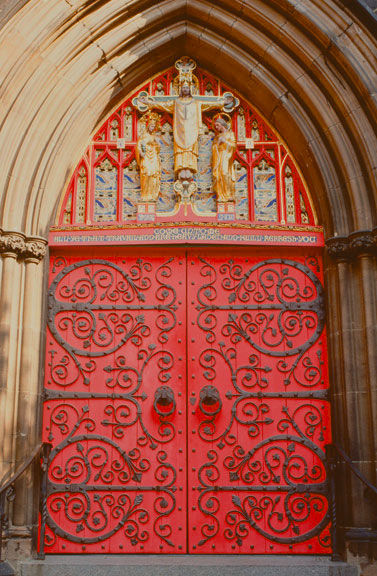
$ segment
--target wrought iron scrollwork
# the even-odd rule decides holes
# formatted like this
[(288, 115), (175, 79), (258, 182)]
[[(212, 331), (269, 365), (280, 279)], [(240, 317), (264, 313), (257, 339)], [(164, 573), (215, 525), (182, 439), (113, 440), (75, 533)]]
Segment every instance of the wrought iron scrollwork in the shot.
[[(196, 544), (205, 551), (218, 546), (221, 540), (229, 543), (230, 549), (243, 548), (255, 540), (270, 544), (270, 548), (289, 551), (293, 545), (307, 543), (306, 552), (314, 548), (328, 553), (330, 547), (328, 489), (324, 448), (328, 423), (327, 391), (323, 384), (323, 359), (319, 341), (324, 329), (323, 290), (318, 277), (319, 261), (313, 256), (302, 262), (284, 259), (270, 259), (248, 266), (245, 260), (211, 261), (200, 259), (200, 277), (202, 281), (196, 294), (197, 326), (201, 335), (199, 340), (201, 376), (209, 383), (201, 388), (196, 430), (201, 441), (211, 446), (197, 473), (197, 505), (200, 512), (201, 535)], [(214, 392), (221, 382), (222, 413), (210, 411), (219, 398)], [(210, 389), (214, 397), (203, 411), (203, 397), (211, 398)]]
[[(174, 355), (168, 348), (169, 336), (176, 327), (178, 305), (174, 278), (172, 284), (172, 258), (157, 262), (132, 259), (119, 263), (98, 259), (81, 261), (70, 264), (62, 259), (55, 262), (52, 272), (56, 275), (50, 287), (48, 325), (53, 340), (49, 344), (49, 359), (45, 390), (45, 428), (47, 437), (55, 444), (49, 460), (44, 523), (45, 534), (44, 542), (48, 551), (58, 551), (68, 543), (73, 552), (101, 551), (105, 542), (119, 542), (119, 551), (128, 546), (140, 551), (153, 540), (169, 547), (176, 547), (176, 539), (173, 535), (174, 516), (177, 512), (177, 477), (176, 462), (171, 463), (171, 450), (162, 449), (176, 437), (176, 422), (171, 420), (177, 404), (174, 392), (168, 383), (176, 369)], [(151, 418), (153, 407), (159, 419)], [(148, 383), (153, 374), (153, 387)]]
[[(216, 340), (214, 330), (217, 324), (216, 311), (228, 311), (228, 318), (222, 329), (222, 335), (229, 337), (233, 345), (242, 340), (248, 342), (255, 350), (273, 356), (281, 357), (303, 355), (309, 349), (322, 333), (324, 324), (323, 297), (323, 288), (317, 277), (308, 266), (292, 260), (280, 259), (273, 259), (256, 264), (244, 273), (242, 267), (231, 260), (220, 267), (222, 289), (228, 293), (228, 305), (216, 305), (217, 291), (217, 270), (208, 262), (201, 258), (202, 265), (201, 276), (210, 278), (209, 282), (202, 285), (197, 296), (198, 326), (207, 333), (206, 339), (210, 344)], [(294, 340), (305, 329), (311, 332), (309, 338), (297, 345)], [(310, 282), (301, 287), (296, 277), (291, 272), (292, 268)], [(276, 265), (283, 269), (276, 270)]]
[[(112, 354), (129, 342), (138, 347), (151, 332), (145, 314), (153, 310), (157, 312), (156, 325), (159, 331), (158, 338), (161, 343), (167, 342), (169, 332), (173, 330), (176, 324), (176, 294), (174, 288), (166, 282), (172, 273), (170, 266), (171, 259), (159, 266), (155, 273), (155, 279), (158, 285), (156, 292), (156, 301), (154, 305), (146, 304), (146, 294), (151, 287), (152, 265), (139, 259), (127, 271), (114, 263), (99, 259), (81, 261), (65, 267), (58, 273), (51, 285), (49, 292), (48, 326), (57, 343), (66, 351), (65, 355), (55, 359), (56, 351), (51, 351), (50, 374), (54, 384), (66, 387), (71, 386), (81, 376), (85, 385), (90, 384), (90, 375), (96, 368), (96, 358)], [(68, 368), (74, 371), (67, 380)]]

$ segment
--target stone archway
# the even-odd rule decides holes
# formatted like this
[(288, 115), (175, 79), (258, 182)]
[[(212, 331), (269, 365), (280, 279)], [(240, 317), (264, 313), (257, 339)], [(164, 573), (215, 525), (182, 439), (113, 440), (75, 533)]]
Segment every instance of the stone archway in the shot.
[[(204, 3), (118, 6), (117, 1), (91, 7), (85, 1), (64, 5), (56, 1), (41, 15), (37, 2), (18, 3), (23, 6), (2, 28), (5, 79), (2, 119), (2, 252), (2, 324), (6, 345), (5, 360), (2, 365), (3, 395), (13, 408), (8, 414), (2, 460), (5, 471), (22, 460), (38, 435), (34, 414), (38, 392), (40, 366), (34, 344), (42, 330), (41, 307), (44, 277), (42, 267), (26, 259), (22, 241), (46, 235), (61, 191), (89, 136), (130, 85), (170, 63), (171, 54), (189, 52), (208, 68), (223, 69), (228, 82), (250, 97), (253, 92), (259, 107), (285, 137), (315, 194), (330, 248), (327, 270), (331, 378), (337, 400), (335, 409), (336, 435), (371, 480), (375, 481), (374, 447), (375, 443), (375, 332), (373, 324), (376, 297), (373, 289), (375, 273), (375, 127), (376, 123), (373, 21), (365, 25), (365, 10), (355, 1), (350, 9), (328, 0), (311, 7), (302, 4), (269, 2), (264, 11), (234, 3)], [(358, 487), (353, 487), (351, 499), (344, 486), (343, 502), (353, 501), (343, 522), (357, 526), (371, 526), (370, 512)], [(28, 505), (16, 505), (14, 520), (18, 526), (30, 523), (34, 513), (28, 491), (24, 492)], [(15, 338), (20, 326), (21, 339)]]

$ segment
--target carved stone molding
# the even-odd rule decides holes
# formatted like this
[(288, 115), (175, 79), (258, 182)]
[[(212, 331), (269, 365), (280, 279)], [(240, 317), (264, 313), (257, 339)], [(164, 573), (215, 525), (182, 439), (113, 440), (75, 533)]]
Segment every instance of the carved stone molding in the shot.
[(353, 233), (349, 236), (351, 251), (357, 255), (368, 254), (376, 251), (377, 246), (376, 242), (376, 238), (371, 231), (361, 231)]
[(330, 238), (326, 241), (327, 251), (329, 256), (339, 261), (345, 261), (360, 256), (377, 253), (377, 228), (372, 231), (366, 230), (362, 230), (351, 233), (349, 236), (335, 236)]
[(37, 263), (43, 259), (46, 253), (47, 247), (47, 240), (41, 237), (27, 237), (24, 233), (13, 231), (6, 231), (0, 230), (0, 253), (2, 257), (7, 257)]
[(23, 257), (26, 261), (33, 261), (38, 262), (42, 260), (45, 256), (47, 251), (47, 240), (39, 237), (30, 237), (26, 238), (25, 247), (25, 253)]
[(347, 260), (349, 257), (349, 242), (348, 237), (342, 237), (333, 237), (327, 240), (326, 243), (328, 255), (333, 258), (339, 260)]

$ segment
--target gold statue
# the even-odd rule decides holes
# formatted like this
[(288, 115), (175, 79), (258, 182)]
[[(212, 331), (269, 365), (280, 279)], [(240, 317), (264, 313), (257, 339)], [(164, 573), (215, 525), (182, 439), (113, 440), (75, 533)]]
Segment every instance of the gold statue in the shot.
[(141, 199), (144, 201), (157, 201), (160, 192), (161, 170), (160, 155), (160, 146), (154, 133), (159, 130), (160, 124), (160, 118), (158, 114), (154, 112), (147, 112), (140, 121), (146, 124), (137, 142), (136, 151), (136, 159), (140, 168)]
[(236, 149), (236, 141), (234, 133), (231, 128), (231, 119), (229, 115), (221, 113), (214, 117), (213, 124), (216, 134), (213, 141), (212, 156), (212, 164), (213, 186), (218, 202), (227, 202), (235, 200), (235, 172), (233, 162)]
[(134, 98), (133, 103), (141, 111), (148, 109), (156, 109), (165, 111), (173, 114), (174, 156), (174, 166), (176, 179), (184, 181), (192, 180), (194, 175), (197, 171), (198, 149), (199, 132), (202, 122), (202, 111), (214, 109), (222, 109), (230, 112), (238, 105), (239, 101), (229, 91), (222, 96), (198, 96), (199, 88), (198, 78), (192, 73), (196, 66), (195, 62), (187, 57), (183, 57), (175, 63), (179, 74), (173, 81), (174, 96), (151, 96), (146, 92), (141, 92), (138, 97)]

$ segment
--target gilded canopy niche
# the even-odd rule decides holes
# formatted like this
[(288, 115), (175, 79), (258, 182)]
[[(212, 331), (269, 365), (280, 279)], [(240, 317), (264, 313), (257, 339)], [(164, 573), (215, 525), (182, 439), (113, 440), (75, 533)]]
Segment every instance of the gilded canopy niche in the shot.
[(126, 98), (99, 129), (76, 167), (62, 201), (54, 231), (72, 230), (133, 228), (137, 227), (158, 228), (164, 225), (201, 226), (287, 230), (321, 232), (307, 188), (293, 159), (283, 141), (252, 106), (212, 74), (199, 68), (190, 57), (183, 57), (167, 70), (151, 78)]

